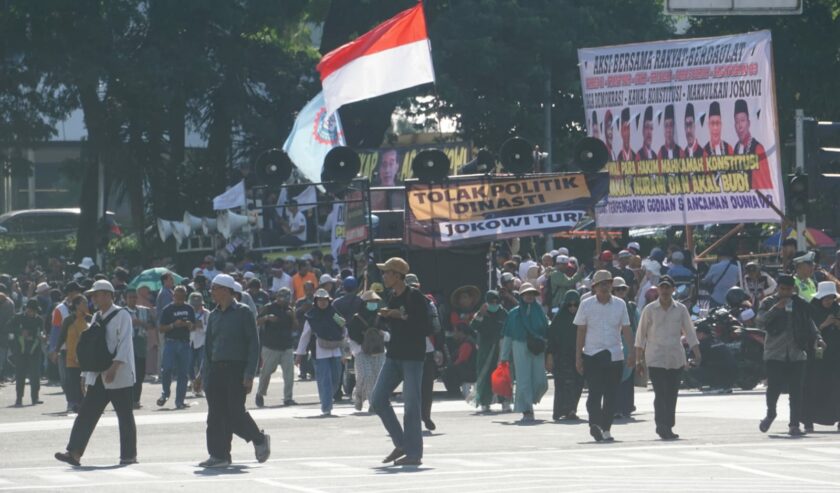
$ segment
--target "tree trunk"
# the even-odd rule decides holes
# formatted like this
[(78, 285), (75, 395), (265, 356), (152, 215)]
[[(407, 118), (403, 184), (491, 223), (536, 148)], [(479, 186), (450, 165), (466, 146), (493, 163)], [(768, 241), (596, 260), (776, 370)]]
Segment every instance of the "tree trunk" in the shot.
[(77, 261), (86, 256), (95, 257), (97, 245), (97, 232), (96, 227), (99, 214), (97, 210), (98, 196), (98, 166), (100, 161), (105, 159), (106, 127), (106, 117), (104, 105), (97, 96), (97, 82), (86, 82), (78, 85), (80, 101), (84, 115), (84, 120), (88, 135), (89, 159), (86, 160), (79, 201), (81, 212), (78, 228), (75, 256)]

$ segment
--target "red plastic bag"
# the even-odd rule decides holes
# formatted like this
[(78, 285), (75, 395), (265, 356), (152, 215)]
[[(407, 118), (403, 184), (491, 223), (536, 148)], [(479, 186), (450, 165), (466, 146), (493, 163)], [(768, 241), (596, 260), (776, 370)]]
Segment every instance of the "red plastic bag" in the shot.
[(499, 396), (511, 399), (513, 395), (513, 388), (509, 362), (503, 360), (497, 367), (491, 375), (491, 385), (493, 393)]

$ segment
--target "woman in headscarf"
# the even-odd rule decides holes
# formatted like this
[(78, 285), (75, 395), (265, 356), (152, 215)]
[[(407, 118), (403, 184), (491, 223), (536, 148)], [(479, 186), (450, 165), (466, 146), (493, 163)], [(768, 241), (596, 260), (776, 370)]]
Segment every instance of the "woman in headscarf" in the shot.
[(665, 258), (664, 252), (660, 247), (656, 247), (651, 250), (649, 257), (642, 262), (642, 277), (637, 304), (639, 310), (643, 309), (647, 302), (644, 293), (651, 287), (657, 286), (659, 278), (661, 274), (663, 262)]
[(321, 407), (322, 417), (331, 416), (335, 392), (340, 384), (342, 350), (347, 331), (344, 320), (331, 305), (331, 299), (326, 290), (318, 289), (314, 294), (314, 306), (304, 315), (305, 323), (296, 353), (296, 362), (299, 366), (307, 352), (310, 340), (313, 334), (316, 340), (315, 347), (315, 374)]
[[(491, 376), (499, 359), (499, 355), (502, 333), (508, 313), (501, 305), (501, 297), (497, 291), (491, 290), (485, 294), (485, 301), (469, 326), (477, 335), (478, 341), (476, 395), (476, 404), (481, 407), (482, 412), (490, 412), (490, 406), (494, 399), (491, 384)], [(503, 411), (511, 409), (509, 403), (504, 401), (504, 397), (498, 396), (498, 401), (503, 405)]]
[(555, 388), (553, 411), (553, 419), (557, 421), (563, 419), (575, 420), (579, 419), (576, 413), (584, 382), (583, 376), (578, 373), (575, 367), (577, 327), (573, 323), (580, 301), (580, 294), (574, 288), (566, 291), (559, 308), (550, 325), (547, 332), (548, 348)]
[(840, 307), (837, 303), (837, 287), (833, 281), (819, 282), (817, 292), (810, 302), (813, 320), (828, 347), (818, 352), (810, 342), (806, 351), (808, 355), (804, 391), (803, 420), (805, 432), (812, 432), (815, 424), (833, 426), (840, 421)]
[(537, 299), (539, 291), (528, 283), (522, 283), (519, 293), (522, 302), (509, 313), (504, 327), (501, 354), (501, 362), (513, 360), (512, 371), (515, 384), (514, 403), (514, 411), (523, 413), (522, 423), (534, 422), (533, 406), (540, 401), (548, 386), (545, 368), (545, 342), (548, 320)]
[(385, 362), (384, 345), (389, 339), (390, 334), (384, 330), (384, 324), (379, 320), (378, 312), (382, 300), (374, 291), (365, 291), (361, 297), (363, 304), (361, 308), (352, 318), (348, 324), (348, 334), (350, 350), (353, 355), (356, 383), (353, 392), (354, 407), (357, 411), (361, 411), (365, 400), (370, 401), (375, 383), (379, 373)]
[[(620, 418), (629, 417), (636, 408), (634, 404), (634, 369), (625, 366), (623, 370), (622, 380), (617, 389), (616, 408), (616, 418)], [(625, 301), (629, 317), (631, 329), (634, 339), (639, 319), (639, 314), (635, 302), (627, 299), (629, 291), (629, 287), (625, 280), (621, 277), (615, 277), (613, 280), (613, 295)], [(629, 351), (634, 351), (634, 348), (623, 345), (624, 359), (628, 358)]]

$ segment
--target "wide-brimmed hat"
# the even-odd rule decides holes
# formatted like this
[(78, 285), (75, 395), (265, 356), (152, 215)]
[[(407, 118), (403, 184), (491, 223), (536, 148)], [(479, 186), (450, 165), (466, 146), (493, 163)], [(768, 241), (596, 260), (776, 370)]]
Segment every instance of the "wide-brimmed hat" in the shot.
[(827, 296), (831, 296), (838, 297), (837, 286), (833, 281), (824, 281), (819, 283), (817, 287), (817, 291), (813, 298), (820, 299), (820, 300)]
[(531, 293), (532, 294), (539, 295), (540, 291), (530, 283), (522, 283), (518, 292), (520, 296)]
[(379, 269), (383, 271), (393, 271), (405, 275), (410, 272), (409, 264), (403, 259), (398, 257), (392, 257), (384, 263), (380, 263), (376, 264)]
[(480, 301), (481, 297), (481, 292), (479, 288), (473, 285), (466, 285), (458, 288), (453, 291), (451, 295), (450, 299), (452, 306), (457, 306), (457, 302), (461, 295), (466, 293), (471, 297), (470, 306), (474, 306)]
[(314, 294), (313, 297), (315, 299), (331, 299), (331, 298), (328, 292), (324, 289), (317, 289)]
[(622, 288), (629, 288), (624, 278), (620, 276), (617, 276), (612, 279), (612, 287), (613, 289)]
[(369, 290), (364, 292), (361, 296), (362, 301), (369, 302), (374, 301), (378, 302), (382, 301), (381, 297), (373, 291)]
[(593, 287), (602, 282), (611, 281), (613, 279), (612, 275), (609, 271), (605, 270), (596, 271), (592, 277), (591, 286)]
[(99, 291), (104, 291), (114, 293), (114, 289), (112, 284), (106, 280), (98, 280), (93, 283), (91, 288), (84, 293), (87, 295), (89, 295)]
[(78, 268), (79, 267), (86, 270), (90, 270), (95, 264), (91, 257), (84, 257), (80, 263), (78, 264)]

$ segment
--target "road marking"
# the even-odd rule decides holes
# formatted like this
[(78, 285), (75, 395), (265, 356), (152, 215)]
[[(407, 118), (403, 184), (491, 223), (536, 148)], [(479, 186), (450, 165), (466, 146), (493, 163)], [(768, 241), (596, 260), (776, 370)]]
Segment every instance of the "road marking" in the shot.
[(795, 450), (783, 449), (756, 449), (749, 452), (750, 453), (771, 457), (782, 460), (783, 459), (806, 462), (817, 462), (836, 461), (836, 457), (820, 456), (812, 454), (802, 453)]
[(302, 461), (298, 464), (309, 467), (319, 469), (357, 469), (359, 468), (350, 465), (336, 462), (322, 461)]
[(116, 469), (104, 471), (108, 474), (119, 477), (130, 479), (148, 479), (155, 478), (158, 477), (152, 474), (135, 469), (127, 468), (123, 468), (119, 469)]
[(441, 463), (442, 464), (449, 464), (458, 466), (480, 468), (493, 468), (502, 467), (501, 463), (495, 462), (453, 458), (433, 458), (432, 461), (435, 464)]
[(654, 464), (663, 464), (670, 463), (685, 464), (696, 463), (700, 460), (696, 458), (683, 457), (673, 454), (661, 454), (646, 452), (635, 451), (630, 453), (622, 454), (622, 456), (632, 460), (642, 460)]
[(840, 455), (840, 448), (832, 447), (810, 447), (806, 449), (813, 451), (821, 453), (831, 454), (836, 455)]
[(87, 481), (85, 478), (81, 477), (77, 474), (69, 473), (65, 473), (61, 474), (54, 474), (38, 475), (38, 477), (47, 482), (52, 483), (82, 483)]
[(257, 479), (254, 481), (271, 486), (277, 487), (283, 489), (281, 490), (295, 491), (303, 493), (327, 493), (323, 490), (293, 485), (286, 483), (284, 483), (270, 479)]
[(762, 476), (794, 482), (803, 482), (811, 484), (815, 484), (835, 486), (840, 486), (840, 482), (825, 481), (807, 478), (802, 478), (764, 471), (739, 465), (722, 463), (720, 466), (735, 470), (752, 474)]

